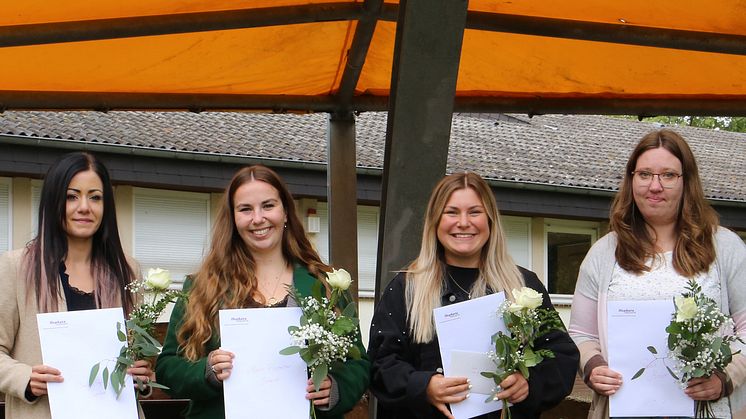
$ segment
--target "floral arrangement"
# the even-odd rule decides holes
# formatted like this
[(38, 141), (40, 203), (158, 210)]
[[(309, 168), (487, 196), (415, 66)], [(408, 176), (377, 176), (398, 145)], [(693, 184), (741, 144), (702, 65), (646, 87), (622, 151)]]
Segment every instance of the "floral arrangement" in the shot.
[[(117, 322), (117, 337), (123, 344), (117, 357), (97, 363), (91, 369), (89, 377), (89, 387), (93, 384), (100, 371), (102, 375), (104, 390), (110, 383), (118, 398), (125, 386), (126, 370), (133, 365), (136, 360), (156, 356), (160, 353), (161, 345), (152, 335), (154, 331), (156, 321), (168, 304), (185, 295), (182, 291), (168, 289), (172, 282), (169, 271), (158, 268), (150, 268), (145, 279), (132, 282), (125, 287), (129, 292), (142, 297), (142, 302), (134, 309), (125, 323), (126, 329), (122, 330), (122, 324)], [(164, 386), (152, 381), (146, 384), (153, 388), (168, 389)], [(138, 389), (143, 390), (147, 385), (138, 379), (137, 384)], [(113, 363), (113, 369), (108, 368)], [(104, 368), (100, 370), (103, 362)]]
[[(529, 368), (537, 365), (547, 358), (554, 358), (554, 353), (548, 349), (535, 349), (534, 344), (537, 339), (554, 330), (564, 330), (564, 326), (556, 311), (539, 308), (543, 301), (543, 294), (527, 287), (511, 291), (516, 302), (505, 301), (500, 307), (498, 313), (502, 318), (511, 336), (509, 336), (500, 331), (492, 336), (492, 342), (495, 348), (487, 354), (497, 367), (494, 371), (481, 372), (482, 376), (493, 379), (495, 386), (492, 392), (485, 402), (498, 401), (497, 394), (502, 390), (499, 384), (506, 378), (515, 372), (520, 372), (524, 378), (528, 379), (530, 374)], [(503, 399), (501, 418), (511, 418), (507, 400)]]
[[(669, 333), (667, 343), (670, 358), (674, 360), (674, 369), (665, 366), (669, 372), (685, 389), (690, 379), (710, 376), (715, 371), (723, 371), (732, 360), (732, 356), (740, 352), (733, 353), (730, 344), (737, 341), (744, 343), (739, 337), (733, 334), (734, 330), (733, 320), (722, 313), (714, 300), (704, 295), (696, 281), (690, 279), (684, 293), (674, 298), (675, 311), (672, 315), (672, 320), (665, 330)], [(696, 401), (695, 418), (710, 418), (714, 417), (709, 401)], [(644, 374), (645, 368), (641, 368), (632, 378), (633, 380)], [(655, 355), (659, 352), (650, 345), (647, 349)]]
[[(295, 288), (291, 287), (290, 291), (302, 310), (299, 327), (291, 325), (288, 329), (294, 344), (279, 352), (284, 355), (299, 354), (308, 366), (316, 391), (328, 375), (329, 371), (339, 366), (348, 359), (361, 359), (361, 353), (355, 344), (358, 321), (355, 304), (348, 291), (351, 281), (350, 274), (343, 269), (327, 272), (327, 282), (331, 288), (331, 293), (328, 299), (321, 281), (313, 285), (311, 296), (301, 297)], [(315, 410), (311, 404), (311, 415), (315, 418)], [(341, 305), (345, 307), (340, 313), (338, 309)]]

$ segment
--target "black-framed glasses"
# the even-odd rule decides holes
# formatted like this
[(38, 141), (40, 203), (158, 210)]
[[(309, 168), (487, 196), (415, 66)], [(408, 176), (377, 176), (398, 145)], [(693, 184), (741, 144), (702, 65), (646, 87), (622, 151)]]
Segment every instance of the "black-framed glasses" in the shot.
[(649, 186), (652, 182), (655, 176), (657, 176), (660, 183), (663, 188), (669, 189), (675, 187), (679, 178), (683, 175), (674, 172), (670, 172), (654, 173), (649, 171), (643, 170), (633, 171), (632, 174), (637, 180), (640, 185), (645, 186)]

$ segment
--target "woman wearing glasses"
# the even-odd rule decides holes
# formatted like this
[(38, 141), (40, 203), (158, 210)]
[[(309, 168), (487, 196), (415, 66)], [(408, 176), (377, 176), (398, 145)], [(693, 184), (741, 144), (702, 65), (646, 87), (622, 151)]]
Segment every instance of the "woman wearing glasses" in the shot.
[[(743, 283), (746, 267), (746, 246), (736, 234), (719, 226), (718, 216), (705, 199), (694, 156), (685, 140), (673, 130), (660, 130), (645, 135), (633, 151), (627, 163), (624, 178), (612, 205), (610, 219), (610, 233), (597, 242), (589, 252), (581, 266), (572, 306), (570, 333), (581, 351), (581, 372), (586, 383), (595, 393), (589, 417), (602, 418), (609, 416), (608, 397), (616, 393), (627, 379), (608, 367), (606, 341), (607, 301), (670, 299), (684, 292), (689, 278), (695, 278), (705, 294), (719, 303), (722, 311), (733, 318), (740, 337), (746, 336), (746, 287)], [(726, 418), (743, 408), (741, 383), (746, 375), (746, 358), (737, 354), (727, 368), (710, 376), (689, 381), (685, 393), (694, 400), (717, 400), (713, 409), (717, 417)], [(730, 397), (735, 386), (738, 397)]]

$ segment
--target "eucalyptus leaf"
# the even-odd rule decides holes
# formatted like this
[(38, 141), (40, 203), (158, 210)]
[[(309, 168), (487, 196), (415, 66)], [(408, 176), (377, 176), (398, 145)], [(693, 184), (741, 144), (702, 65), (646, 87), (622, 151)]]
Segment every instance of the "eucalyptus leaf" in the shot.
[(328, 373), (328, 366), (325, 364), (321, 364), (316, 367), (313, 372), (312, 378), (314, 386), (315, 391), (319, 390), (321, 384), (326, 377)]
[(104, 389), (107, 389), (108, 387), (109, 373), (108, 367), (105, 367), (102, 373), (102, 376)]
[(645, 369), (646, 368), (642, 368), (636, 372), (631, 379), (632, 380), (634, 380), (638, 378), (644, 373)]
[(647, 346), (648, 351), (652, 353), (657, 355), (658, 353), (657, 349), (653, 346)]
[(93, 382), (94, 382), (96, 377), (98, 374), (100, 367), (100, 363), (96, 363), (91, 369), (89, 377), (89, 387), (92, 386)]
[(295, 354), (300, 352), (301, 348), (302, 347), (296, 346), (290, 346), (283, 349), (279, 352), (282, 355), (290, 355)]

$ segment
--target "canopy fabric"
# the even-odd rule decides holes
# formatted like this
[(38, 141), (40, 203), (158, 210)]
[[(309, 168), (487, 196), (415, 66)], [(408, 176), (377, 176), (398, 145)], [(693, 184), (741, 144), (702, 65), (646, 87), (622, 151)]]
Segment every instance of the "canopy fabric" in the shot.
[[(314, 104), (319, 100), (333, 103), (341, 93), (346, 71), (353, 79), (351, 110), (378, 110), (385, 105), (391, 82), (398, 3), (392, 2), (337, 0), (311, 1), (289, 0), (164, 0), (98, 1), (1, 0), (0, 27), (0, 109), (41, 109), (96, 108), (108, 94), (191, 95), (189, 101), (200, 109), (272, 109), (263, 102), (249, 100), (254, 97), (295, 98), (284, 110), (329, 110)], [(561, 7), (549, 0), (471, 0), (463, 43), (456, 94), (457, 99), (474, 99), (475, 105), (500, 103), (511, 111), (509, 99), (524, 100), (616, 100), (722, 102), (721, 113), (743, 114), (746, 102), (746, 0), (673, 0), (609, 2), (605, 0), (566, 0)], [(360, 21), (366, 19), (376, 25), (369, 43), (360, 52), (365, 64), (359, 69), (349, 60)], [(191, 16), (219, 22), (209, 29), (168, 29), (167, 19)], [(133, 22), (143, 36), (122, 36), (105, 28)], [(229, 105), (199, 100), (214, 94), (247, 98)], [(268, 16), (252, 23), (233, 22), (224, 29), (213, 29), (238, 16)], [(56, 42), (77, 31), (85, 32), (96, 25), (102, 29), (90, 30), (82, 41)], [(161, 105), (112, 102), (111, 108), (148, 108)], [(545, 21), (557, 27), (562, 33), (539, 34)], [(677, 46), (678, 38), (694, 39), (695, 47)], [(642, 29), (643, 33), (626, 40), (627, 30)], [(609, 33), (619, 43), (594, 40)], [(96, 94), (76, 101), (64, 100), (77, 94)], [(534, 25), (524, 31), (521, 18)]]

